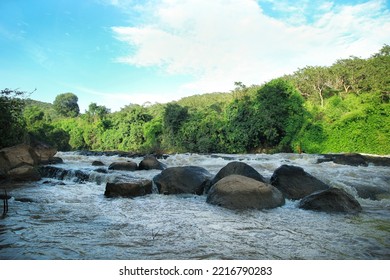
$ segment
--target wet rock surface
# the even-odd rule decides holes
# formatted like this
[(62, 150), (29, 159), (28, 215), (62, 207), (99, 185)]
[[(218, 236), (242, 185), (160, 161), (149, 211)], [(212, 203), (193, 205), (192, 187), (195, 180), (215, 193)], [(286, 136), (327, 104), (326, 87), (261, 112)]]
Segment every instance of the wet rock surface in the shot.
[(285, 200), (283, 194), (277, 189), (271, 185), (251, 178), (239, 175), (230, 175), (223, 178), (211, 187), (207, 197), (207, 202), (212, 204), (231, 209), (267, 209), (281, 206), (285, 204)]
[(159, 193), (164, 194), (181, 194), (185, 193), (190, 194), (195, 194), (199, 195), (203, 194), (205, 187), (209, 185), (210, 183), (211, 174), (204, 168), (195, 166), (184, 166), (182, 167), (174, 167), (168, 168), (164, 170), (158, 175), (153, 178), (153, 182), (154, 181), (158, 189)]
[(299, 204), (299, 208), (303, 209), (327, 212), (331, 213), (335, 212), (340, 213), (357, 213), (362, 211), (361, 205), (359, 203), (353, 196), (341, 189), (335, 188), (331, 188), (326, 190), (317, 192), (310, 195), (302, 199)]
[(317, 191), (328, 189), (329, 187), (328, 185), (311, 175), (305, 172), (303, 168), (297, 166), (287, 165), (283, 165), (274, 171), (270, 181), (272, 185), (279, 189), (285, 196), (287, 198), (295, 200), (300, 199), (308, 195)]

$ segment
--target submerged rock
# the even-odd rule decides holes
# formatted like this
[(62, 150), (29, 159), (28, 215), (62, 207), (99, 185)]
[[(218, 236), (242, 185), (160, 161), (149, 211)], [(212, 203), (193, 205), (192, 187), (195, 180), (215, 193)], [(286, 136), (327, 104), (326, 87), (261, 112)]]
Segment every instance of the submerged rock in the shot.
[(90, 174), (80, 170), (73, 170), (71, 169), (69, 170), (62, 168), (54, 166), (40, 166), (39, 171), (42, 177), (47, 178), (51, 178), (61, 180), (63, 180), (67, 178), (71, 179), (77, 182), (85, 182), (89, 180), (89, 175)]
[(323, 154), (322, 157), (317, 160), (317, 163), (328, 162), (333, 162), (337, 164), (347, 165), (354, 166), (367, 166), (371, 164), (378, 166), (390, 166), (390, 157), (380, 156), (364, 155), (356, 153), (349, 153), (345, 154)]
[(329, 186), (323, 182), (309, 174), (305, 172), (303, 168), (295, 166), (287, 165), (283, 165), (275, 170), (271, 178), (271, 184), (280, 190), (287, 198), (295, 200), (300, 199), (308, 195), (317, 191), (329, 189)]
[(343, 190), (336, 188), (331, 188), (326, 190), (317, 192), (310, 195), (302, 199), (299, 204), (299, 208), (310, 210), (329, 212), (356, 213), (362, 211), (361, 205), (359, 203), (355, 198)]
[(222, 179), (212, 186), (208, 194), (207, 199), (208, 203), (231, 209), (265, 209), (278, 207), (285, 204), (285, 200), (283, 194), (277, 189), (271, 185), (251, 178), (239, 175), (230, 175)]
[(185, 166), (183, 167), (174, 167), (168, 168), (164, 170), (158, 175), (153, 178), (153, 182), (154, 181), (158, 189), (159, 193), (166, 194), (196, 194), (200, 195), (203, 194), (205, 187), (209, 185), (210, 183), (211, 174), (205, 169), (201, 167), (193, 166)]
[(317, 163), (327, 162), (331, 161), (337, 164), (347, 165), (356, 166), (368, 166), (368, 164), (366, 161), (365, 157), (360, 154), (356, 153), (349, 153), (347, 154), (327, 154), (321, 155), (324, 157), (317, 160)]
[(147, 195), (152, 193), (152, 181), (148, 180), (142, 180), (138, 182), (122, 183), (107, 183), (106, 185), (106, 189), (104, 195), (107, 197), (134, 197)]
[(369, 185), (360, 184), (360, 185), (355, 184), (352, 186), (356, 191), (358, 196), (365, 199), (376, 200), (386, 199), (390, 199), (390, 193), (389, 189), (386, 189), (382, 187)]

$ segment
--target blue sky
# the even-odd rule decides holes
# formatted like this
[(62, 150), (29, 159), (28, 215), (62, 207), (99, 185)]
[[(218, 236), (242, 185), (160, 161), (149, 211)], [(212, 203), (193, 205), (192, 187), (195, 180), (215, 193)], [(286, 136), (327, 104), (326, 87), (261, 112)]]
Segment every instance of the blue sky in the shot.
[(155, 0), (0, 0), (0, 88), (12, 88), (30, 92), (36, 89), (30, 98), (51, 103), (59, 93), (74, 92), (79, 98), (79, 104), (83, 112), (92, 102), (109, 107), (114, 111), (131, 103), (143, 104), (148, 101), (164, 103), (194, 94), (229, 91), (233, 89), (235, 81), (242, 81), (245, 85), (260, 84), (308, 65), (331, 65), (335, 60), (353, 55), (365, 58), (376, 52), (385, 44), (390, 44), (390, 1), (376, 0), (361, 1), (276, 0)]

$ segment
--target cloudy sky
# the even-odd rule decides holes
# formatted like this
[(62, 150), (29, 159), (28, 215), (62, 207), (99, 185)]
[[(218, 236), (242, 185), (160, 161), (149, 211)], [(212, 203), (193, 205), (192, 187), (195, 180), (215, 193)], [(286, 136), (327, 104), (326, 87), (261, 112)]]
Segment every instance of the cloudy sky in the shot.
[(385, 0), (352, 0), (330, 1), (308, 0), (89, 0), (0, 0), (0, 88), (18, 89), (32, 93), (31, 98), (51, 103), (59, 93), (72, 92), (78, 96), (82, 112), (92, 102), (109, 107), (114, 111), (131, 103), (159, 102), (164, 103), (186, 96), (210, 92), (223, 92), (233, 90), (235, 81), (240, 81), (247, 85), (260, 84), (308, 65), (330, 65), (338, 59), (352, 55), (365, 58), (376, 52), (385, 44), (390, 44), (390, 2)]

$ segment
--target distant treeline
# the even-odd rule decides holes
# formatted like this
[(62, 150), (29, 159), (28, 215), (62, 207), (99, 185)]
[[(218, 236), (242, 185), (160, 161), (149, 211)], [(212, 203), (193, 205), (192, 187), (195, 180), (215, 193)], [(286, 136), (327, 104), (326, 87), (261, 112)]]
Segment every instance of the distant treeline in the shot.
[(308, 66), (293, 73), (270, 81), (262, 85), (247, 86), (239, 82), (235, 83), (236, 88), (230, 93), (215, 93), (191, 96), (172, 103), (140, 106), (131, 104), (112, 114), (107, 107), (91, 103), (85, 114), (80, 114), (76, 95), (72, 93), (59, 94), (52, 104), (44, 103), (23, 98), (23, 92), (6, 89), (1, 91), (0, 100), (1, 108), (0, 147), (34, 139), (54, 145), (60, 150), (119, 150), (146, 153), (179, 152), (219, 153), (278, 152), (305, 152), (309, 153), (354, 152), (381, 154), (390, 154), (390, 46), (386, 45), (379, 52), (366, 59), (351, 57), (339, 60), (329, 67), (315, 66)]

